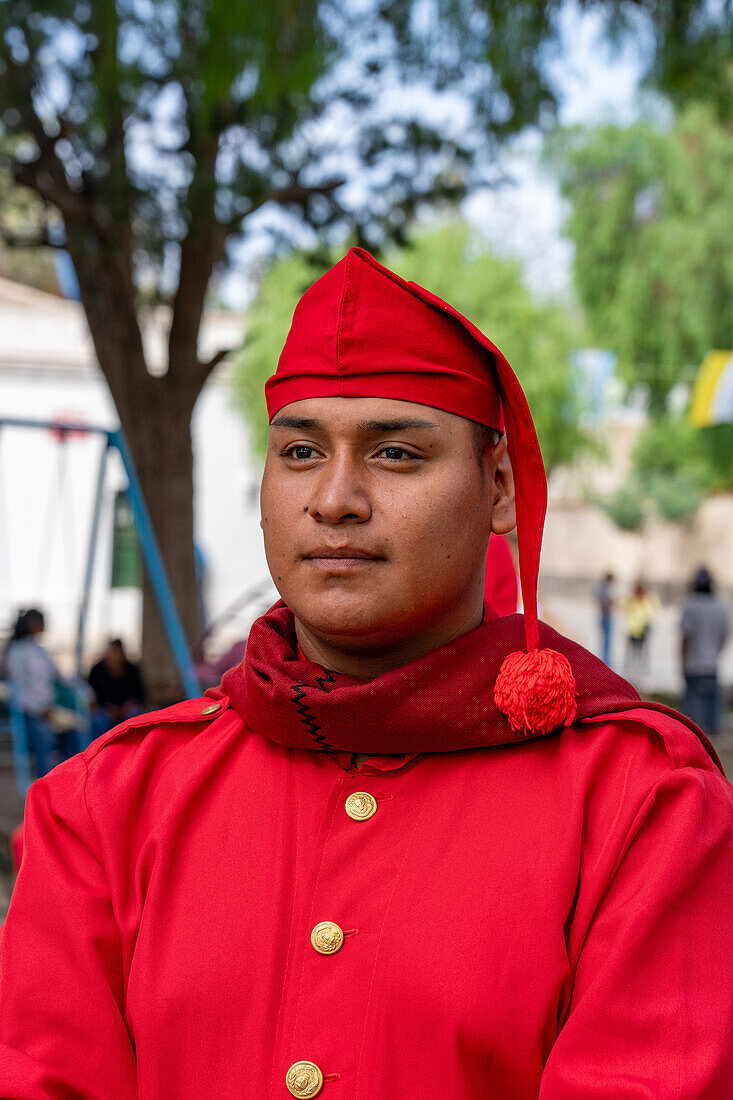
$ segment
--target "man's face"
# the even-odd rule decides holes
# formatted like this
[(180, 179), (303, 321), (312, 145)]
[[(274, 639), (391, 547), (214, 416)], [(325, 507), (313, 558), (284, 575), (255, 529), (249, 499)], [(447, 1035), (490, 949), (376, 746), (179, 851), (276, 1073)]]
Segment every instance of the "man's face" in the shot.
[(458, 629), (465, 609), (480, 607), (487, 542), (492, 529), (505, 531), (513, 528), (513, 491), (503, 442), (481, 462), (478, 458), (475, 428), (469, 420), (426, 406), (397, 400), (369, 398), (315, 398), (295, 402), (282, 409), (273, 419), (261, 495), (262, 523), (268, 565), (279, 592), (298, 620), (313, 636), (367, 650), (400, 642), (444, 624), (449, 635), (453, 619)]

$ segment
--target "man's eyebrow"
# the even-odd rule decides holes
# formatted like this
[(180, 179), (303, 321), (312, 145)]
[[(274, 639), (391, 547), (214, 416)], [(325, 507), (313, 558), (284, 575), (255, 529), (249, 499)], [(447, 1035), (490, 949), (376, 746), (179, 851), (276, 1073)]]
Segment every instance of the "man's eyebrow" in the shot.
[[(425, 419), (404, 417), (395, 419), (362, 421), (357, 424), (357, 429), (363, 433), (382, 434), (402, 431), (409, 429), (433, 429), (437, 427), (436, 423)], [(270, 427), (310, 431), (321, 431), (325, 430), (322, 422), (318, 419), (289, 416), (279, 416), (271, 421)]]
[(317, 419), (286, 416), (278, 417), (272, 420), (270, 426), (312, 431), (317, 430), (322, 430), (322, 423)]
[(397, 432), (412, 428), (425, 429), (432, 429), (437, 427), (437, 424), (428, 420), (417, 418), (400, 418), (398, 419), (365, 421), (359, 422), (357, 426), (360, 431), (379, 434), (386, 433)]

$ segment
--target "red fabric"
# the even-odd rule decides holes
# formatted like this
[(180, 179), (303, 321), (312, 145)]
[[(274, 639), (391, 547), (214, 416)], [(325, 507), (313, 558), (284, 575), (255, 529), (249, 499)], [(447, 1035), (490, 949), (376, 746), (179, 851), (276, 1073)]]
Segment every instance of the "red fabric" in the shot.
[(365, 250), (353, 249), (307, 291), (297, 306), (290, 331), (275, 374), (265, 386), (270, 419), (285, 405), (313, 396), (386, 397), (432, 405), (499, 429), (501, 425), (501, 409), (491, 357), (457, 320), (453, 310), (433, 296), (428, 309), (423, 289), (408, 283), (378, 263)]
[(17, 873), (21, 865), (23, 852), (23, 825), (19, 825), (11, 832), (10, 843), (11, 858), (14, 872)]
[(545, 735), (575, 721), (577, 685), (570, 663), (566, 657), (556, 649), (544, 648), (526, 653), (519, 651), (511, 652), (504, 661), (495, 682), (494, 701), (498, 709), (508, 720), (512, 728), (526, 735)]
[[(287, 747), (303, 724), (280, 672), (280, 635), (275, 632), (268, 690), (253, 698), (243, 690), (247, 667), (225, 677), (237, 705), (220, 691), (221, 712), (209, 715), (212, 695), (132, 720), (32, 785), (26, 804), (26, 851), (0, 941), (0, 1096), (27, 1100), (198, 1100), (203, 1097), (289, 1098), (284, 1079), (289, 1065), (306, 1058), (322, 1067), (324, 1100), (591, 1100), (724, 1100), (733, 1080), (733, 805), (730, 788), (699, 740), (683, 723), (627, 697), (624, 714), (597, 714), (550, 737), (499, 744), (495, 719), (487, 717), (486, 749), (373, 757), (357, 771), (344, 753)], [(468, 706), (466, 683), (484, 692), (484, 633), (480, 627), (474, 659), (439, 669), (439, 694), (416, 667), (403, 681), (404, 708), (388, 701), (380, 717), (391, 726), (412, 711), (435, 743), (440, 722), (461, 729), (466, 708), (469, 742), (476, 739), (477, 708)], [(342, 950), (327, 958), (312, 949), (310, 931), (321, 920), (335, 920), (346, 933)], [(345, 798), (364, 790), (377, 800), (375, 816), (356, 822), (345, 813)], [(379, 732), (379, 690), (351, 721)], [(587, 684), (596, 705), (624, 693), (614, 677), (611, 689)], [(522, 630), (516, 619), (486, 624), (504, 638)], [(573, 651), (575, 664), (595, 669), (598, 663)], [(238, 711), (245, 700), (251, 724)]]
[[(212, 698), (227, 698), (254, 731), (287, 747), (358, 753), (391, 753), (442, 752), (507, 744), (527, 738), (523, 731), (512, 729), (506, 717), (497, 709), (493, 697), (495, 681), (506, 656), (519, 648), (523, 630), (521, 614), (496, 620), (490, 608), (481, 626), (418, 660), (366, 682), (324, 670), (305, 659), (297, 644), (292, 612), (280, 600), (250, 629), (245, 662), (225, 674), (220, 688), (209, 692)], [(570, 663), (578, 688), (577, 719), (626, 707), (642, 705), (636, 690), (587, 650), (542, 623), (541, 643), (563, 654)], [(682, 715), (674, 718), (688, 725), (720, 766), (706, 736)]]
[(345, 257), (304, 293), (295, 311), (292, 326), (275, 373), (265, 386), (269, 419), (286, 405), (306, 398), (330, 396), (395, 398), (433, 406), (495, 428), (505, 428), (515, 482), (519, 566), (524, 606), (527, 649), (536, 649), (539, 644), (536, 602), (539, 559), (547, 497), (546, 476), (534, 426), (524, 393), (506, 358), (486, 336), (450, 305), (417, 284), (403, 280), (361, 248), (351, 248)]
[(494, 533), (490, 539), (487, 553), (484, 595), (485, 600), (500, 617), (516, 613), (518, 602), (518, 584), (517, 575), (508, 541), (505, 536)]

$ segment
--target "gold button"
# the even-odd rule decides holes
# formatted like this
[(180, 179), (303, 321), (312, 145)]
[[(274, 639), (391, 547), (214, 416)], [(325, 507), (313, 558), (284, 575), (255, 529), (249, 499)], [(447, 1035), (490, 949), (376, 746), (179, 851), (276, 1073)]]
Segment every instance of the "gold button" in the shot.
[(203, 708), (200, 712), (200, 716), (206, 716), (212, 714), (221, 709), (221, 703), (213, 703)]
[(314, 927), (311, 934), (311, 943), (317, 952), (324, 955), (334, 954), (340, 950), (344, 941), (344, 933), (337, 923), (325, 920)]
[(294, 1096), (304, 1098), (316, 1097), (321, 1091), (323, 1084), (323, 1076), (319, 1067), (310, 1061), (300, 1061), (293, 1064), (286, 1073), (286, 1085), (290, 1093)]
[(377, 810), (377, 803), (375, 798), (370, 794), (366, 792), (354, 792), (347, 799), (345, 805), (346, 812), (353, 820), (360, 821), (366, 820), (373, 816)]

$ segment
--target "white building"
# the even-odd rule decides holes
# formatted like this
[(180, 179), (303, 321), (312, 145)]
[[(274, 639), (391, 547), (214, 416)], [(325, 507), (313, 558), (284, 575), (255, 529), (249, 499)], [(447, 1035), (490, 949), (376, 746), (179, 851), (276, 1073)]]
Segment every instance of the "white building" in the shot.
[[(74, 643), (102, 438), (85, 434), (60, 442), (50, 431), (0, 427), (0, 630), (10, 627), (19, 607), (39, 606), (47, 613), (49, 646), (67, 666)], [(110, 428), (118, 424), (117, 414), (96, 361), (81, 304), (0, 279), (0, 416), (46, 420), (65, 418)], [(217, 617), (247, 589), (268, 579), (259, 525), (258, 496), (260, 468), (250, 457), (245, 425), (231, 398), (227, 367), (223, 366), (210, 380), (198, 401), (193, 418), (196, 540), (207, 562), (208, 584), (207, 599), (210, 617)], [(108, 467), (90, 608), (87, 654), (90, 659), (110, 636), (121, 635), (135, 653), (139, 644), (140, 595), (133, 589), (110, 589), (112, 510), (115, 492), (126, 484), (122, 467), (114, 456)], [(242, 317), (233, 313), (210, 312), (205, 319), (202, 337), (202, 356), (241, 340)], [(151, 321), (146, 339), (153, 368), (160, 361), (164, 316)], [(242, 632), (247, 623), (235, 618), (219, 636), (219, 645)], [(268, 588), (256, 608), (273, 601), (275, 591)]]

